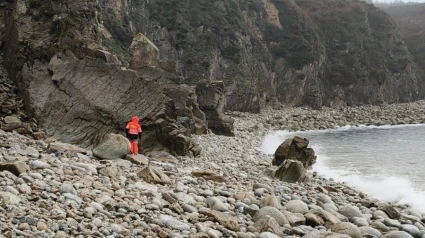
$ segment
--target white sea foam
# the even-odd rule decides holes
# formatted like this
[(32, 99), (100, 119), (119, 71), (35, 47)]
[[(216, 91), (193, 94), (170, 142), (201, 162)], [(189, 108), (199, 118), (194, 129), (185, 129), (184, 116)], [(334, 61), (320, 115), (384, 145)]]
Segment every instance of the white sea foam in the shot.
[[(331, 178), (338, 182), (343, 182), (352, 187), (382, 201), (392, 202), (409, 205), (415, 210), (421, 212), (425, 212), (425, 191), (418, 191), (408, 177), (392, 176), (385, 175), (385, 170), (380, 174), (376, 174), (372, 177), (361, 173), (352, 168), (336, 169), (331, 169), (327, 164), (336, 158), (328, 158), (326, 155), (324, 150), (319, 146), (312, 146), (318, 157), (317, 162), (312, 169), (325, 178)], [(273, 154), (282, 141), (287, 138), (297, 135), (301, 135), (310, 133), (312, 132), (298, 132), (278, 131), (266, 136), (263, 141), (262, 148), (264, 153), (269, 154)], [(423, 124), (421, 125), (410, 125), (384, 126), (378, 127), (385, 129), (390, 128), (410, 126), (424, 126)], [(343, 130), (352, 129), (352, 127), (344, 127), (337, 130)], [(368, 128), (376, 128), (373, 126), (368, 126)], [(328, 132), (335, 129), (328, 130), (323, 130)], [(314, 133), (321, 133), (318, 131), (314, 131)]]

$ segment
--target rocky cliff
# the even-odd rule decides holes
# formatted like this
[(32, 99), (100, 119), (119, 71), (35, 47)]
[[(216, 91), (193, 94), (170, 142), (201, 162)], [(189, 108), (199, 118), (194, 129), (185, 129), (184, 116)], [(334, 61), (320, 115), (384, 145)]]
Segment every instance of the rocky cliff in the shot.
[[(199, 109), (194, 88), (180, 83), (180, 77), (155, 67), (144, 67), (131, 70), (121, 68), (121, 62), (102, 47), (102, 26), (97, 1), (58, 1), (16, 0), (2, 6), (3, 31), (1, 36), (4, 58), (4, 63), (10, 78), (17, 86), (29, 115), (38, 119), (39, 123), (46, 129), (46, 133), (62, 141), (87, 146), (100, 142), (105, 134), (112, 132), (123, 132), (126, 122), (134, 115), (140, 116), (144, 130), (142, 149), (146, 150), (158, 147), (158, 142), (176, 154), (183, 155), (190, 154), (195, 155), (199, 154), (199, 149), (190, 139), (190, 133), (203, 134), (207, 128), (205, 116)], [(136, 49), (141, 43), (135, 37), (134, 62), (143, 58), (142, 51)]]
[(415, 61), (420, 67), (421, 70), (425, 72), (425, 44), (423, 43), (425, 39), (425, 30), (423, 26), (425, 25), (425, 4), (412, 4), (392, 5), (382, 6), (382, 9), (388, 13), (394, 20), (399, 28), (403, 36), (403, 38), (409, 50), (414, 57)]
[[(231, 0), (210, 1), (206, 0), (162, 1), (158, 0), (146, 1), (106, 0), (100, 2), (104, 25), (107, 45), (116, 53), (124, 52), (128, 46), (132, 35), (142, 31), (158, 46), (161, 60), (173, 60), (177, 62), (177, 71), (186, 77), (186, 83), (195, 83), (201, 80), (223, 80), (227, 86), (228, 106), (229, 110), (258, 111), (266, 105), (279, 106), (278, 100), (281, 104), (297, 106), (306, 105), (316, 107), (390, 103), (409, 101), (423, 97), (423, 82), (396, 26), (387, 14), (368, 3), (355, 0), (319, 1), (297, 0), (249, 0), (245, 1)], [(124, 53), (120, 58), (124, 60), (129, 57)]]
[[(205, 133), (208, 123), (220, 121), (214, 117), (226, 109), (258, 112), (266, 106), (278, 107), (282, 105), (319, 107), (390, 103), (414, 100), (423, 97), (423, 78), (419, 77), (415, 64), (397, 29), (388, 15), (371, 5), (357, 0), (332, 0), (318, 1), (296, 0), (195, 0), (162, 0), (140, 1), (118, 0), (13, 0), (0, 2), (0, 45), (8, 75), (16, 86), (30, 116), (38, 119), (48, 134), (67, 142), (88, 146), (97, 143), (107, 133), (120, 131), (132, 114), (141, 116), (146, 136), (143, 145), (148, 148), (155, 147), (158, 140), (176, 154), (199, 153), (190, 139), (190, 133)], [(207, 118), (199, 108), (197, 94), (193, 85), (205, 80), (211, 82), (225, 82), (219, 93), (226, 96), (227, 105), (220, 103), (213, 111), (213, 117)], [(214, 126), (220, 130), (222, 125), (226, 125), (225, 131), (232, 128), (227, 119)], [(175, 143), (185, 145), (176, 150)]]

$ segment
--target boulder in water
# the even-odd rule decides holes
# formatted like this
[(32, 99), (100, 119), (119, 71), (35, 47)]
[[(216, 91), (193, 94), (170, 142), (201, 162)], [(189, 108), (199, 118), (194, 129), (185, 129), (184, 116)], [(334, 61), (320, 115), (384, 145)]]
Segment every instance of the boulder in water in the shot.
[(295, 136), (296, 137), (287, 139), (279, 146), (275, 152), (274, 158), (271, 165), (279, 166), (287, 160), (296, 160), (301, 161), (305, 169), (309, 169), (315, 163), (316, 159), (315, 153), (313, 149), (308, 147), (309, 141), (308, 139)]
[(93, 149), (93, 155), (97, 157), (98, 158), (108, 160), (114, 160), (120, 158), (124, 158), (130, 151), (130, 143), (128, 139), (121, 135), (110, 133), (112, 134), (107, 134), (102, 142), (97, 146)]
[(307, 177), (305, 169), (303, 165), (300, 161), (292, 160), (286, 160), (276, 171), (274, 174), (275, 178), (278, 178), (279, 180), (291, 183), (301, 182), (305, 182)]

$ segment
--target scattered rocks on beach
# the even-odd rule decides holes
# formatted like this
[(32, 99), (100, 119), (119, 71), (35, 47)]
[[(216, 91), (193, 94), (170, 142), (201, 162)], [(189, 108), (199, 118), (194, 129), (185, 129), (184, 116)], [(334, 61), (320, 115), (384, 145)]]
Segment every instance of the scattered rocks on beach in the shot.
[[(425, 215), (413, 210), (405, 205), (389, 204), (372, 198), (343, 184), (315, 176), (307, 183), (289, 183), (265, 176), (266, 169), (272, 166), (272, 156), (261, 153), (262, 138), (273, 128), (283, 129), (289, 122), (299, 118), (298, 124), (311, 121), (311, 125), (321, 125), (338, 112), (348, 112), (353, 109), (331, 110), (320, 112), (303, 109), (289, 109), (291, 113), (273, 111), (257, 114), (235, 113), (235, 137), (216, 136), (212, 134), (193, 137), (203, 149), (199, 157), (176, 157), (165, 152), (151, 153), (147, 156), (128, 156), (124, 159), (106, 160), (95, 159), (91, 151), (62, 143), (30, 139), (15, 132), (0, 131), (0, 233), (6, 237), (15, 236), (42, 237), (257, 237), (397, 237), (425, 237)], [(421, 115), (409, 111), (413, 122), (420, 121)], [(399, 115), (404, 120), (402, 110), (386, 117), (390, 122), (393, 115)], [(328, 125), (337, 125), (341, 119), (334, 119)], [(373, 107), (368, 107), (368, 115), (373, 115)], [(345, 117), (347, 124), (356, 122)], [(424, 102), (412, 103), (414, 108)], [(316, 121), (310, 119), (317, 112)]]
[[(346, 126), (371, 125), (379, 126), (386, 125), (413, 124), (425, 123), (425, 100), (416, 101), (416, 102), (375, 106), (370, 105), (358, 107), (350, 107), (337, 109), (324, 107), (320, 110), (315, 110), (308, 108), (295, 108), (289, 107), (278, 111), (274, 110), (265, 110), (263, 113), (250, 115), (252, 119), (253, 125), (249, 130), (253, 130), (260, 124), (267, 128), (271, 128), (277, 130), (282, 130), (297, 131), (334, 128)], [(230, 113), (235, 117), (245, 117), (246, 113), (234, 112)]]

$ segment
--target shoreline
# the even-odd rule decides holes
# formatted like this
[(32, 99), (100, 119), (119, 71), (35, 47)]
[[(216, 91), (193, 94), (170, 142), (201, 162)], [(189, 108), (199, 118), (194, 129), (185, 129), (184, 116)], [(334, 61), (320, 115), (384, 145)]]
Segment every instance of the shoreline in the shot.
[[(283, 127), (276, 128), (276, 123), (269, 124), (269, 119), (265, 120), (264, 126), (259, 126), (260, 128), (264, 128), (267, 132), (261, 134), (262, 140), (268, 135), (281, 132), (286, 132), (289, 134), (287, 138), (294, 136), (298, 133), (305, 134), (303, 133), (317, 132), (315, 133), (344, 130), (351, 130), (372, 128), (385, 129), (391, 129), (405, 127), (420, 127), (425, 126), (425, 100), (417, 102), (383, 106), (375, 106), (355, 107), (342, 110), (342, 112), (348, 112), (352, 113), (358, 110), (365, 111), (364, 107), (374, 112), (377, 108), (391, 109), (395, 108), (399, 109), (390, 113), (395, 114), (402, 112), (409, 112), (413, 123), (407, 124), (386, 124), (382, 123), (378, 119), (376, 124), (356, 124), (352, 122), (348, 125), (337, 126), (324, 128), (315, 128), (307, 130), (292, 130), (284, 126)], [(244, 121), (252, 117), (255, 122), (250, 122), (253, 124), (261, 125), (261, 117), (265, 115), (267, 117), (278, 118), (285, 114), (289, 118), (293, 117), (293, 113), (298, 117), (306, 116), (299, 111), (303, 111), (310, 114), (318, 111), (304, 108), (287, 108), (287, 110), (279, 111), (281, 110), (268, 110), (260, 114), (240, 113), (236, 112), (237, 117), (245, 119), (239, 119)], [(334, 177), (324, 175), (315, 170), (320, 178), (334, 180)], [(361, 192), (361, 188), (356, 188), (348, 182), (344, 181), (343, 184)], [(339, 111), (331, 108), (326, 108), (324, 114), (328, 113), (327, 109), (332, 112)], [(416, 212), (421, 213), (425, 216), (425, 212), (423, 211), (416, 210)], [(382, 113), (382, 117), (386, 118), (389, 116)], [(410, 111), (412, 109), (420, 109), (415, 112)], [(326, 120), (329, 118), (323, 117), (319, 120)], [(396, 207), (398, 202), (392, 202)], [(409, 205), (401, 203), (399, 205), (404, 206)], [(341, 117), (344, 113), (341, 113), (337, 116)], [(273, 154), (268, 154), (273, 159)], [(415, 192), (419, 193), (422, 191), (415, 190)], [(315, 154), (319, 157), (320, 157), (320, 154)], [(407, 107), (409, 111), (406, 111)], [(298, 135), (303, 137), (304, 135)]]
[[(313, 238), (321, 236), (346, 237), (420, 237), (425, 237), (425, 214), (418, 213), (403, 205), (391, 204), (377, 200), (342, 183), (318, 176), (314, 177), (312, 183), (292, 184), (268, 178), (262, 173), (271, 164), (272, 156), (264, 154), (261, 147), (263, 138), (271, 131), (282, 129), (281, 121), (270, 123), (275, 116), (293, 118), (289, 111), (297, 114), (296, 118), (303, 117), (299, 112), (306, 111), (311, 114), (314, 110), (289, 108), (285, 111), (266, 111), (261, 114), (235, 113), (235, 137), (211, 135), (192, 136), (203, 149), (199, 157), (175, 157), (163, 152), (139, 157), (150, 161), (150, 166), (161, 174), (167, 175), (169, 180), (161, 184), (145, 181), (137, 175), (144, 166), (135, 164), (127, 160), (101, 161), (92, 157), (90, 151), (76, 153), (71, 146), (63, 145), (59, 148), (54, 148), (43, 141), (35, 141), (15, 133), (0, 132), (0, 161), (10, 161), (16, 158), (28, 165), (28, 170), (17, 176), (7, 171), (0, 172), (1, 182), (0, 203), (0, 231), (5, 235), (9, 234), (50, 237), (85, 237), (89, 236), (112, 237), (186, 237), (190, 238), (235, 237), (247, 238), (300, 237)], [(323, 121), (329, 118), (324, 116), (317, 120)], [(322, 115), (335, 115), (330, 113)]]

